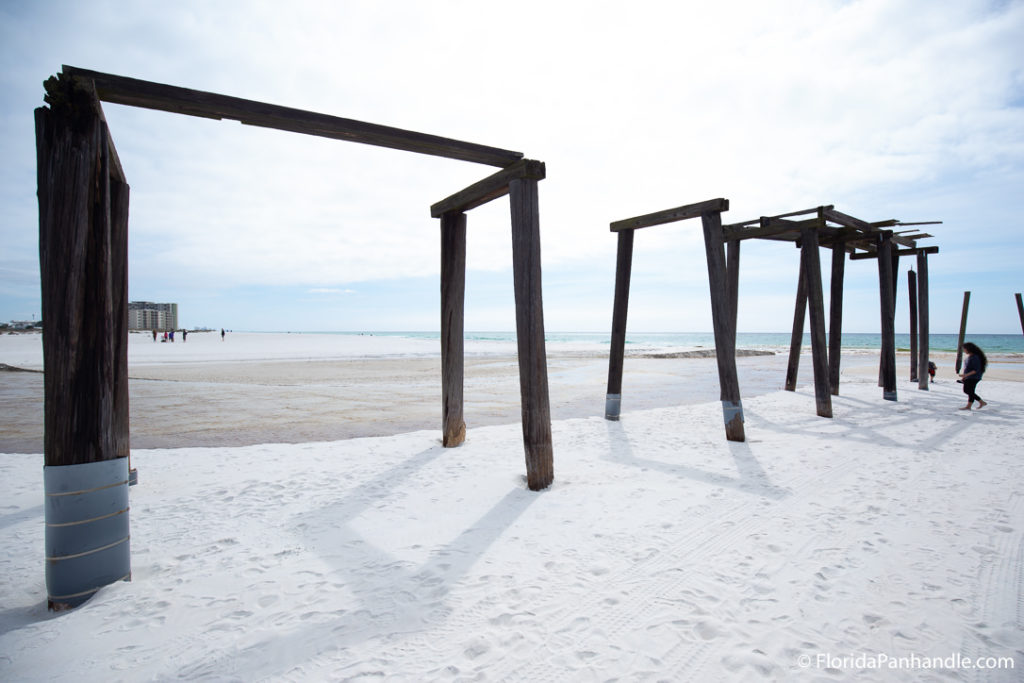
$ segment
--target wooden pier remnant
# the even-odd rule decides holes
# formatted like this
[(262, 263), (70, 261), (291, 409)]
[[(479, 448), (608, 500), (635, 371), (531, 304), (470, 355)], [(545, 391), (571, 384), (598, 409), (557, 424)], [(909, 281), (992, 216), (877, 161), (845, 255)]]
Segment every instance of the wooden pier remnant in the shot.
[(910, 381), (918, 381), (918, 315), (917, 274), (912, 268), (908, 272), (908, 294), (909, 316), (910, 352)]
[[(723, 407), (723, 417), (727, 440), (745, 441), (742, 407), (735, 358), (735, 322), (737, 310), (739, 247), (724, 237), (720, 214), (729, 209), (728, 199), (718, 198), (610, 223), (610, 231), (618, 234), (616, 280), (605, 416), (610, 421), (620, 418), (626, 324), (634, 234), (638, 229), (696, 218), (701, 218), (705, 242), (717, 362), (720, 382), (720, 397)], [(726, 242), (730, 245), (726, 255)]]
[(1015, 293), (1015, 298), (1017, 306), (1019, 318), (1021, 325), (1022, 329), (1022, 333), (1024, 333), (1024, 300), (1022, 300), (1022, 293)]
[(431, 215), (442, 220), (442, 318), (443, 444), (449, 448), (461, 444), (466, 436), (463, 415), (463, 354), (462, 345), (465, 285), (466, 212), (505, 195), (510, 197), (513, 253), (513, 265), (522, 421), (528, 485), (531, 490), (545, 489), (553, 480), (553, 457), (542, 300), (538, 182), (547, 175), (543, 162), (524, 159), (433, 205)]
[[(101, 101), (217, 120), (228, 119), (257, 126), (494, 166), (503, 169), (441, 203), (442, 277), (442, 382), (443, 442), (450, 447), (465, 439), (463, 408), (463, 312), (465, 292), (466, 211), (505, 194), (510, 194), (524, 440), (529, 488), (539, 491), (552, 483), (553, 469), (541, 292), (539, 218), (536, 182), (544, 176), (544, 163), (523, 159), (522, 153), (370, 123), (67, 66), (45, 82), (47, 106), (35, 110), (38, 183), (40, 260), (44, 333), (44, 469), (48, 603), (55, 610), (83, 603), (102, 586), (130, 576), (128, 505), (129, 458), (127, 259), (129, 188), (106, 123)], [(88, 519), (76, 519), (74, 510), (90, 512)]]
[(958, 343), (955, 364), (955, 372), (959, 374), (962, 366), (963, 352), (963, 347), (965, 339), (971, 291), (965, 291), (963, 299), (961, 319), (958, 338)]
[(918, 249), (916, 254), (917, 262), (917, 290), (919, 322), (919, 338), (917, 346), (918, 388), (925, 391), (929, 390), (930, 373), (929, 368), (930, 343), (929, 334), (929, 298), (928, 249)]

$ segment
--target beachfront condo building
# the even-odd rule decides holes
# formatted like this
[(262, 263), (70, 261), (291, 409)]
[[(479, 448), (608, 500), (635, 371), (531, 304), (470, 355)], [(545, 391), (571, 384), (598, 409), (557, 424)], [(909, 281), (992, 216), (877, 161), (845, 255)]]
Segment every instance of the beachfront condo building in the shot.
[(176, 303), (158, 303), (139, 301), (129, 303), (129, 330), (154, 330), (161, 331), (174, 330), (178, 328), (178, 307)]

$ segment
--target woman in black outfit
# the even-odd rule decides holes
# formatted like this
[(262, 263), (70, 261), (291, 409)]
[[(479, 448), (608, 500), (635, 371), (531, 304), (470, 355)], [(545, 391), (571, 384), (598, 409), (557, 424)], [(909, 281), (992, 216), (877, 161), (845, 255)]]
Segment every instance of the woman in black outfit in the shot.
[(964, 372), (959, 375), (963, 380), (963, 390), (968, 398), (967, 405), (959, 410), (970, 410), (974, 401), (979, 403), (978, 410), (984, 407), (988, 404), (974, 392), (987, 366), (987, 358), (981, 349), (972, 342), (966, 342), (962, 348), (967, 355)]

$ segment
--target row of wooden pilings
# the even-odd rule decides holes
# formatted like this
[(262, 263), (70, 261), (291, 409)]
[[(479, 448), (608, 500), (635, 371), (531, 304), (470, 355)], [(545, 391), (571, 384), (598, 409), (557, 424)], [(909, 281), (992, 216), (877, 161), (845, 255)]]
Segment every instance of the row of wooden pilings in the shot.
[[(832, 418), (831, 395), (839, 395), (843, 288), (847, 247), (862, 246), (870, 239), (872, 249), (852, 254), (850, 259), (877, 258), (879, 278), (881, 337), (880, 380), (884, 400), (897, 400), (894, 323), (899, 255), (916, 255), (918, 271), (913, 276), (911, 317), (915, 366), (928, 367), (928, 253), (937, 253), (938, 247), (897, 250), (891, 230), (877, 230), (867, 223), (819, 206), (817, 219), (795, 223), (778, 217), (763, 219), (760, 229), (725, 231), (720, 215), (730, 207), (727, 199), (716, 199), (611, 223), (610, 230), (618, 234), (615, 293), (605, 414), (607, 420), (618, 420), (621, 411), (624, 354), (634, 235), (637, 229), (698, 217), (702, 222), (725, 433), (729, 441), (745, 441), (745, 430), (736, 362), (736, 330), (738, 303), (738, 283), (741, 240), (752, 238), (776, 238), (790, 233), (800, 249), (800, 263), (790, 351), (785, 384), (786, 390), (795, 391), (805, 324), (805, 313), (809, 313), (811, 350), (817, 415)], [(823, 245), (832, 248), (829, 333), (826, 346), (825, 317), (819, 248)], [(826, 218), (849, 225), (848, 229), (823, 231)], [(926, 371), (919, 380), (919, 389), (928, 390)]]

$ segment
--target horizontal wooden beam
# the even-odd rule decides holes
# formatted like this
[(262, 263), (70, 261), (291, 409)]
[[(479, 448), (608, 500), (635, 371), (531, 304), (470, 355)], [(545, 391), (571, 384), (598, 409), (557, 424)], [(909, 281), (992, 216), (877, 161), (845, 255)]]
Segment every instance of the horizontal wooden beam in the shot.
[[(922, 254), (935, 254), (939, 253), (939, 246), (931, 246), (927, 247), (922, 247), (899, 250), (895, 251), (898, 256), (904, 256)], [(851, 260), (865, 260), (877, 258), (877, 252), (860, 253), (850, 255)]]
[(742, 222), (725, 225), (722, 227), (727, 229), (744, 227), (756, 223), (762, 226), (765, 218), (776, 219), (781, 219), (814, 213), (824, 209), (832, 209), (834, 205), (825, 206), (791, 212), (767, 217), (763, 216), (758, 218)]
[(509, 167), (497, 172), (431, 206), (431, 216), (437, 218), (447, 213), (456, 212), (465, 212), (508, 194), (511, 180), (523, 178), (541, 180), (546, 177), (546, 168), (544, 162), (524, 159)]
[(509, 166), (522, 158), (522, 153), (421, 133), (245, 99), (87, 70), (64, 65), (63, 72), (66, 76), (92, 81), (100, 101), (207, 118), (236, 120), (244, 124), (336, 139), (501, 167)]
[(829, 221), (845, 227), (857, 229), (866, 232), (874, 232), (875, 228), (872, 224), (848, 215), (830, 208), (826, 208), (823, 212), (824, 218)]
[(703, 214), (709, 212), (720, 212), (729, 210), (729, 201), (723, 197), (693, 204), (686, 205), (658, 212), (614, 222), (610, 224), (610, 229), (613, 233), (625, 230), (632, 230), (699, 217)]

